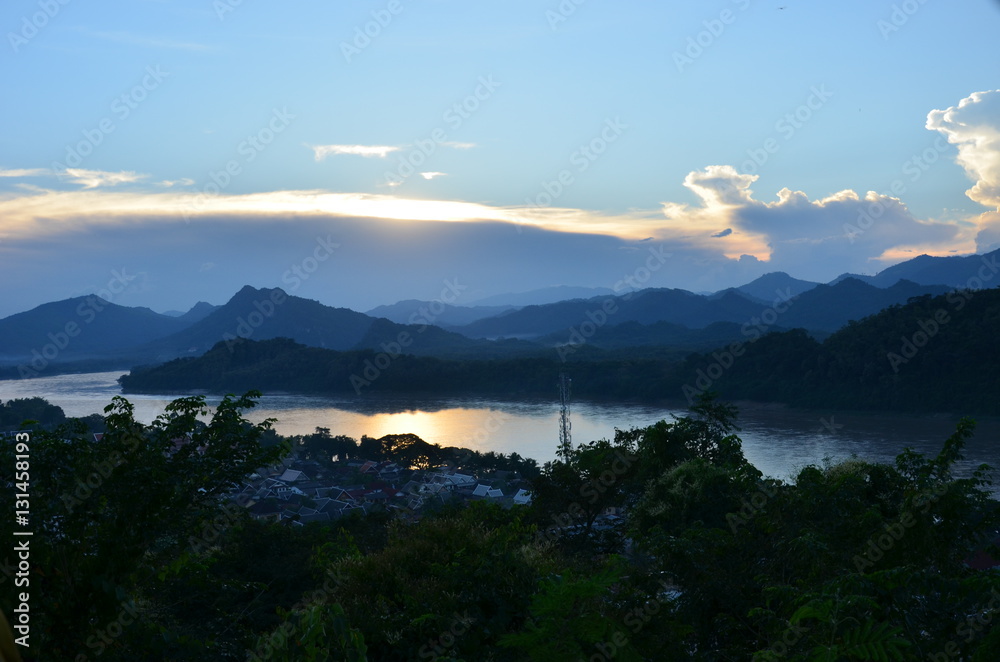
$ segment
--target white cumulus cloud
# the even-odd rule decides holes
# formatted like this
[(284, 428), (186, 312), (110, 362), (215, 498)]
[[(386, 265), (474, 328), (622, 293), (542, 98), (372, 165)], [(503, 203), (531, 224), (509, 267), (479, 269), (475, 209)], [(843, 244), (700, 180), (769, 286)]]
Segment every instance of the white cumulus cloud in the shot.
[(351, 155), (360, 156), (368, 158), (385, 158), (391, 153), (401, 150), (401, 146), (381, 145), (360, 145), (338, 144), (332, 144), (328, 145), (311, 145), (314, 155), (316, 161), (321, 161), (332, 155)]
[(971, 200), (997, 210), (982, 214), (978, 220), (979, 232), (976, 239), (977, 250), (984, 252), (1000, 248), (1000, 90), (975, 92), (960, 101), (958, 105), (942, 110), (933, 110), (928, 114), (926, 127), (941, 133), (958, 148), (957, 162), (975, 183), (966, 193)]
[(146, 175), (128, 171), (110, 172), (106, 171), (68, 168), (64, 172), (70, 181), (81, 185), (86, 189), (90, 189), (105, 186), (113, 186), (125, 183), (132, 183), (144, 179)]

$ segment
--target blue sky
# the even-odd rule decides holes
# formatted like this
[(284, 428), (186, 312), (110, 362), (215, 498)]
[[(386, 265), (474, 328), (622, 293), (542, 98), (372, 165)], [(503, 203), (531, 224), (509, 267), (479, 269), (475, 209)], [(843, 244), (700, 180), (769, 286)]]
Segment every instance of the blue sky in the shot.
[(322, 238), (341, 247), (294, 294), (361, 309), (405, 298), (434, 298), (449, 277), (469, 284), (470, 297), (562, 284), (608, 287), (642, 267), (652, 247), (671, 256), (644, 284), (706, 291), (734, 285), (775, 269), (824, 282), (846, 271), (870, 273), (923, 252), (945, 255), (1000, 247), (1000, 44), (1000, 3), (993, 0), (807, 3), (794, 0), (682, 2), (384, 0), (375, 2), (147, 1), (7, 1), (0, 10), (4, 123), (0, 130), (0, 316), (53, 300), (104, 289), (116, 270), (131, 276), (115, 303), (184, 309), (201, 299), (220, 304), (242, 285), (279, 286), (287, 269), (307, 259)]

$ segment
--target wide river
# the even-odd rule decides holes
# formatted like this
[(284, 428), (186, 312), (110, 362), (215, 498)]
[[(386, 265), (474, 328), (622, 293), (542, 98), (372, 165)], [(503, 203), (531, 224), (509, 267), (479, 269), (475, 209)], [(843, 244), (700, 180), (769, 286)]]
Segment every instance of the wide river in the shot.
[[(517, 454), (544, 462), (553, 458), (559, 435), (559, 405), (555, 387), (552, 401), (473, 398), (337, 397), (278, 394), (266, 394), (247, 416), (252, 422), (275, 417), (277, 432), (287, 435), (312, 433), (317, 427), (329, 428), (332, 434), (379, 437), (395, 433), (414, 433), (430, 443)], [(740, 407), (739, 432), (747, 458), (767, 475), (785, 479), (804, 466), (856, 456), (874, 461), (890, 461), (907, 445), (930, 456), (937, 454), (944, 439), (953, 431), (957, 417), (797, 410), (775, 405), (736, 403)], [(17, 380), (0, 380), (0, 400), (39, 396), (61, 407), (69, 417), (99, 413), (120, 390), (116, 381), (119, 371)], [(613, 437), (614, 429), (644, 426), (686, 411), (682, 402), (665, 402), (658, 406), (637, 403), (573, 401), (571, 408), (572, 436), (575, 443)], [(977, 433), (966, 449), (965, 470), (984, 462), (1000, 468), (1000, 418), (979, 418)], [(157, 396), (135, 395), (126, 396), (135, 406), (136, 417), (147, 424), (162, 413), (167, 402), (187, 394)], [(209, 404), (219, 400), (209, 397)]]

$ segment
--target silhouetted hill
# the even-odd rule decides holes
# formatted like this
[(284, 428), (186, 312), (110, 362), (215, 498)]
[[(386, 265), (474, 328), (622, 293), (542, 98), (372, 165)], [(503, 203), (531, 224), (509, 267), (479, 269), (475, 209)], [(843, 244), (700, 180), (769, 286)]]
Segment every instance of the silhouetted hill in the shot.
[(1000, 325), (1000, 289), (952, 292), (942, 296), (918, 296), (904, 305), (893, 306), (839, 330), (820, 344), (800, 330), (766, 335), (752, 343), (746, 343), (740, 356), (728, 355), (726, 348), (688, 358), (679, 387), (685, 394), (708, 389), (720, 391), (724, 397), (783, 402), (796, 405), (837, 409), (875, 409), (1000, 414), (1000, 352), (996, 352), (996, 330)]
[(779, 316), (778, 325), (787, 328), (800, 328), (833, 331), (839, 329), (852, 320), (858, 320), (878, 312), (889, 306), (906, 303), (910, 298), (929, 294), (938, 295), (948, 292), (950, 288), (935, 285), (926, 286), (906, 281), (901, 281), (886, 289), (879, 288), (850, 277), (834, 285), (820, 285), (803, 293), (789, 305), (788, 310)]
[(711, 296), (697, 295), (682, 289), (648, 289), (629, 295), (568, 301), (542, 306), (530, 306), (454, 329), (471, 337), (514, 337), (528, 339), (551, 338), (562, 334), (567, 338), (587, 324), (598, 328), (632, 322), (648, 325), (663, 322), (698, 330), (719, 322), (734, 323), (748, 330), (762, 326), (761, 332), (774, 327), (792, 328), (801, 327), (813, 331), (833, 332), (852, 319), (860, 319), (890, 305), (905, 303), (908, 298), (925, 294), (941, 294), (949, 289), (941, 286), (924, 286), (903, 282), (887, 289), (881, 289), (850, 278), (833, 286), (819, 285), (805, 291), (796, 298), (791, 283), (771, 293), (767, 299), (757, 300), (738, 290), (726, 290)]
[(538, 306), (529, 306), (491, 318), (485, 319), (455, 330), (471, 337), (514, 337), (528, 339), (563, 333), (567, 338), (584, 324), (600, 327), (628, 322), (638, 322), (646, 325), (664, 321), (692, 328), (701, 328), (717, 321), (748, 320), (755, 312), (759, 312), (760, 306), (738, 294), (728, 293), (715, 300), (683, 290), (649, 289), (628, 295), (580, 299)]
[(773, 272), (764, 275), (747, 284), (736, 288), (740, 291), (759, 300), (770, 302), (774, 300), (778, 293), (790, 293), (793, 297), (815, 288), (819, 283), (796, 279), (783, 272)]
[[(501, 360), (446, 360), (434, 357), (406, 355), (394, 356), (373, 350), (340, 352), (304, 346), (287, 339), (280, 338), (263, 341), (244, 340), (229, 344), (221, 342), (202, 356), (177, 359), (158, 366), (137, 367), (119, 380), (125, 393), (172, 393), (199, 390), (218, 393), (244, 391), (254, 389), (266, 392), (333, 393), (361, 395), (373, 392), (388, 392), (412, 394), (442, 394), (524, 396), (552, 396), (553, 385), (566, 367), (551, 351), (548, 357), (512, 358)], [(663, 391), (669, 377), (662, 361), (639, 359), (573, 362), (574, 394), (583, 397), (616, 398), (654, 398)]]
[(996, 285), (997, 274), (1000, 270), (1000, 249), (982, 255), (956, 256), (941, 257), (922, 255), (890, 267), (873, 276), (862, 276), (851, 274), (843, 274), (830, 283), (834, 284), (846, 278), (854, 278), (878, 287), (885, 288), (892, 286), (901, 280), (907, 280), (922, 285), (944, 285), (950, 288), (969, 289), (979, 289)]
[(316, 301), (289, 295), (280, 289), (257, 289), (246, 285), (228, 302), (212, 311), (208, 316), (182, 331), (139, 348), (144, 361), (154, 363), (179, 357), (200, 355), (221, 341), (230, 346), (241, 338), (260, 340), (287, 338), (303, 345), (340, 351), (389, 348), (396, 353), (460, 356), (480, 354), (486, 356), (532, 351), (531, 347), (516, 346), (509, 343), (502, 346), (483, 340), (474, 340), (429, 324), (400, 325), (387, 319), (375, 318), (349, 309), (329, 307)]
[[(616, 325), (609, 325), (598, 328), (594, 334), (586, 338), (580, 337), (589, 345), (602, 349), (650, 348), (655, 347), (669, 348), (676, 351), (705, 351), (730, 342), (746, 340), (740, 325), (728, 322), (713, 323), (702, 329), (692, 329), (667, 322), (656, 322), (648, 325), (632, 321)], [(575, 338), (569, 340), (562, 334), (553, 334), (540, 339), (543, 344), (557, 345), (569, 342), (579, 344), (580, 340)]]
[(213, 310), (204, 318), (178, 333), (159, 339), (140, 348), (143, 354), (151, 360), (162, 360), (202, 354), (221, 341), (234, 341), (242, 337), (258, 340), (282, 337), (289, 338), (306, 345), (341, 350), (353, 349), (366, 334), (374, 321), (371, 317), (348, 309), (328, 307), (316, 301), (289, 295), (279, 288), (261, 290), (246, 285), (225, 304)]
[[(180, 331), (190, 324), (188, 320), (159, 314), (147, 308), (124, 307), (94, 296), (83, 296), (45, 304), (0, 320), (0, 361), (11, 365), (36, 360), (36, 372), (43, 363), (65, 362), (102, 357), (123, 355), (128, 348)], [(36, 351), (41, 360), (33, 356)]]
[(397, 324), (386, 319), (375, 319), (366, 333), (352, 349), (357, 350), (369, 349), (383, 352), (454, 358), (474, 358), (478, 359), (505, 358), (517, 355), (537, 355), (545, 350), (536, 344), (514, 340), (497, 342), (479, 339), (474, 339), (430, 325), (423, 324), (403, 325)]
[[(222, 307), (201, 302), (177, 318), (144, 308), (127, 308), (90, 296), (46, 304), (0, 321), (0, 366), (17, 366), (31, 359), (51, 372), (55, 366), (73, 370), (139, 362), (156, 362), (203, 353), (222, 340), (288, 337), (306, 345), (341, 350), (378, 346), (395, 341), (401, 333), (416, 333), (409, 321), (420, 329), (410, 353), (466, 358), (538, 354), (538, 349), (524, 341), (541, 341), (551, 346), (572, 342), (573, 334), (581, 334), (591, 347), (618, 349), (636, 346), (696, 350), (723, 337), (706, 328), (721, 323), (738, 325), (744, 338), (780, 328), (805, 328), (818, 337), (915, 296), (944, 293), (953, 286), (989, 286), (1000, 269), (1000, 250), (984, 255), (942, 258), (921, 256), (889, 268), (873, 277), (844, 275), (829, 285), (818, 285), (775, 271), (750, 283), (706, 296), (679, 289), (648, 289), (619, 296), (599, 288), (556, 287), (481, 300), (490, 306), (448, 306), (433, 302), (406, 301), (373, 310), (393, 327), (375, 323), (375, 317), (343, 308), (335, 308), (273, 290), (245, 287)], [(586, 297), (550, 302), (583, 293)], [(508, 307), (541, 300), (519, 309)], [(462, 335), (447, 334), (439, 325)], [(500, 344), (483, 340), (505, 338)], [(689, 334), (677, 327), (700, 332)]]
[(182, 319), (192, 324), (201, 320), (208, 316), (218, 308), (217, 306), (203, 302), (198, 302), (187, 312), (179, 316)]

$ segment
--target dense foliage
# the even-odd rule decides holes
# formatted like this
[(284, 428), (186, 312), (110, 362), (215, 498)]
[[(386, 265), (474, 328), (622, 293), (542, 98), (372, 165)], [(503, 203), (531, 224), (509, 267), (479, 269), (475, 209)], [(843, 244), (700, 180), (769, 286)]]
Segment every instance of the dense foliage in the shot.
[[(483, 502), (440, 510), (417, 521), (378, 515), (300, 526), (255, 522), (223, 496), (232, 484), (292, 448), (326, 454), (336, 437), (323, 430), (285, 445), (267, 445), (269, 423), (251, 425), (240, 414), (256, 400), (252, 395), (226, 399), (206, 422), (202, 398), (178, 399), (153, 425), (138, 424), (127, 401), (118, 397), (106, 410), (107, 434), (90, 439), (73, 422), (50, 433), (37, 426), (31, 431), (32, 549), (30, 577), (33, 611), (30, 660), (747, 660), (854, 660), (999, 659), (1000, 577), (965, 564), (994, 537), (998, 520), (986, 466), (962, 477), (952, 472), (975, 425), (964, 419), (933, 459), (905, 450), (892, 466), (856, 460), (805, 468), (789, 483), (763, 477), (743, 456), (732, 407), (701, 398), (689, 415), (641, 429), (619, 430), (613, 438), (565, 448), (534, 477), (534, 503), (509, 509)], [(379, 449), (383, 456), (425, 462), (428, 451), (412, 434), (377, 440), (338, 440), (347, 453)], [(14, 444), (0, 447), (0, 482), (13, 484)], [(3, 591), (0, 608), (11, 615), (13, 591)]]
[(743, 346), (739, 357), (724, 348), (708, 354), (689, 357), (682, 372), (688, 392), (711, 388), (730, 398), (778, 401), (796, 405), (821, 407), (993, 414), (1000, 413), (1000, 354), (996, 350), (995, 330), (1000, 326), (1000, 289), (955, 292), (936, 297), (926, 296), (911, 299), (906, 305), (894, 306), (845, 327), (819, 344), (801, 330), (770, 334)]
[[(339, 352), (303, 346), (286, 338), (258, 342), (220, 343), (201, 357), (175, 360), (158, 366), (136, 368), (119, 379), (125, 393), (175, 392), (199, 389), (221, 393), (245, 390), (250, 383), (267, 391), (364, 394), (381, 392), (454, 394), (541, 395), (549, 396), (561, 370), (567, 369), (553, 350), (551, 358), (526, 358), (495, 360), (451, 360), (375, 351)], [(668, 377), (669, 364), (657, 360), (630, 358), (610, 361), (574, 361), (573, 372), (579, 387), (575, 392), (582, 397), (650, 397), (661, 392)]]

